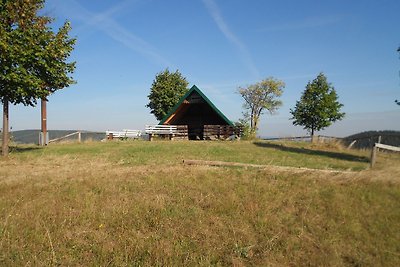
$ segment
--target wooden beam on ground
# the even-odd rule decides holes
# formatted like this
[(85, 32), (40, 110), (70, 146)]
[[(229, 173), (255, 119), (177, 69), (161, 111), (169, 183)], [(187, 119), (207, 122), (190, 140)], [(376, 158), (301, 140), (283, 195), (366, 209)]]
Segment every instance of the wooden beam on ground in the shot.
[(352, 171), (331, 170), (323, 169), (315, 169), (299, 167), (278, 166), (272, 165), (264, 165), (252, 164), (232, 162), (215, 161), (195, 160), (183, 160), (183, 164), (190, 165), (216, 166), (225, 167), (242, 167), (246, 168), (250, 167), (251, 168), (268, 169), (272, 169), (280, 171), (303, 172), (310, 171), (314, 172), (333, 173), (346, 173), (353, 174), (357, 172)]

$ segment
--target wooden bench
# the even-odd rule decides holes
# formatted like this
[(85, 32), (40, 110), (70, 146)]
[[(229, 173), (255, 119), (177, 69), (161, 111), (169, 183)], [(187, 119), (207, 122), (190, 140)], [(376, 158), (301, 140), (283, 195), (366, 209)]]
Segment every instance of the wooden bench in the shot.
[(106, 138), (109, 140), (111, 140), (115, 138), (123, 139), (127, 138), (132, 139), (136, 139), (140, 138), (141, 134), (141, 131), (139, 130), (133, 130), (125, 129), (121, 131), (106, 131)]
[(170, 140), (172, 140), (176, 137), (180, 139), (187, 139), (188, 134), (187, 127), (186, 125), (146, 125), (145, 127), (145, 131), (149, 136), (149, 140), (152, 141), (154, 135), (165, 137), (167, 136)]

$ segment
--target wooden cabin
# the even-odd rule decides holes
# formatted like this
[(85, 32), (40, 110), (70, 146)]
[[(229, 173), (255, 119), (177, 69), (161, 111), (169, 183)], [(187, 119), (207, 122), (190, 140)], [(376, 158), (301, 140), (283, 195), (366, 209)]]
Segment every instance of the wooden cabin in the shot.
[(158, 125), (182, 125), (187, 126), (187, 135), (190, 140), (202, 140), (216, 138), (225, 138), (235, 134), (235, 129), (233, 123), (219, 110), (216, 107), (201, 91), (201, 90), (194, 85), (179, 101), (163, 119)]

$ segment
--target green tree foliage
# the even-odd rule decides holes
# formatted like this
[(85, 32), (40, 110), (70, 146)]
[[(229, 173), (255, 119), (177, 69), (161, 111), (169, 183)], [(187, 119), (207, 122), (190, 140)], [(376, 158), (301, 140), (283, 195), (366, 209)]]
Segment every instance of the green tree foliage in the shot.
[(283, 103), (278, 99), (282, 94), (285, 83), (272, 77), (270, 77), (262, 81), (244, 88), (240, 87), (238, 88), (238, 92), (242, 97), (245, 101), (242, 107), (246, 110), (244, 113), (245, 120), (249, 121), (250, 127), (250, 134), (254, 137), (258, 128), (259, 120), (264, 111), (268, 111), (272, 115)]
[(313, 140), (315, 131), (321, 130), (329, 126), (334, 122), (340, 120), (344, 117), (345, 113), (341, 113), (340, 109), (344, 106), (338, 102), (338, 97), (334, 88), (327, 80), (324, 74), (320, 73), (312, 82), (308, 82), (307, 86), (300, 99), (300, 101), (297, 101), (294, 110), (291, 109), (290, 111), (294, 125), (299, 125), (310, 132)]
[(168, 113), (178, 102), (183, 95), (188, 91), (188, 83), (185, 77), (177, 70), (174, 72), (170, 72), (167, 68), (165, 70), (157, 74), (150, 90), (150, 94), (148, 95), (149, 103), (145, 106), (151, 109), (151, 113), (155, 115), (158, 120), (162, 120)]
[(8, 152), (8, 104), (22, 104), (26, 106), (35, 106), (37, 103), (37, 99), (46, 99), (49, 95), (57, 90), (67, 87), (75, 81), (69, 75), (75, 70), (75, 62), (66, 62), (69, 57), (75, 43), (75, 39), (69, 37), (68, 34), (71, 28), (69, 23), (65, 22), (58, 32), (54, 32), (50, 26), (52, 19), (45, 16), (38, 15), (38, 13), (44, 6), (44, 0), (0, 0), (0, 99), (3, 105), (3, 147), (2, 152), (5, 156)]

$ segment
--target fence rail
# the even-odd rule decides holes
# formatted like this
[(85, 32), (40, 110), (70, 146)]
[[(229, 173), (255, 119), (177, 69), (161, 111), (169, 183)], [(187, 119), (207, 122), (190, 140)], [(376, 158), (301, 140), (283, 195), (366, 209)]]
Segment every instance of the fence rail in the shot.
[[(271, 141), (286, 140), (311, 140), (312, 137), (310, 136), (296, 136), (292, 137), (279, 137), (267, 138), (263, 138), (263, 140)], [(327, 139), (336, 140), (342, 140), (343, 138), (331, 136), (321, 135), (315, 135), (315, 138), (318, 140), (323, 140)]]
[(141, 134), (141, 131), (139, 130), (133, 130), (125, 129), (122, 131), (106, 131), (106, 137), (108, 140), (112, 140), (114, 138), (125, 138), (136, 139), (140, 138)]
[(241, 127), (237, 127), (226, 125), (204, 125), (204, 131), (203, 136), (204, 134), (204, 139), (210, 139), (214, 138), (219, 139), (223, 138), (225, 139), (230, 137), (233, 136), (241, 137), (242, 135), (242, 129)]
[(377, 143), (375, 145), (376, 148), (386, 149), (387, 150), (398, 152), (400, 152), (400, 147), (397, 147), (383, 144)]
[(149, 140), (152, 141), (152, 140), (155, 135), (163, 137), (167, 137), (171, 140), (176, 139), (188, 139), (188, 126), (186, 125), (146, 125), (145, 127), (145, 131), (149, 136)]
[(271, 141), (282, 140), (298, 140), (311, 139), (311, 136), (297, 136), (293, 137), (279, 137), (267, 138), (263, 138), (263, 140)]
[(383, 144), (377, 143), (375, 143), (372, 149), (371, 153), (370, 166), (371, 168), (375, 165), (377, 156), (377, 153), (378, 149), (383, 149), (396, 152), (400, 152), (400, 147), (397, 147)]
[(53, 139), (48, 141), (50, 142), (48, 143), (56, 142), (67, 138), (75, 135), (78, 135), (78, 142), (81, 142), (81, 132), (79, 131), (77, 132), (73, 132), (75, 133), (68, 134), (62, 137)]

